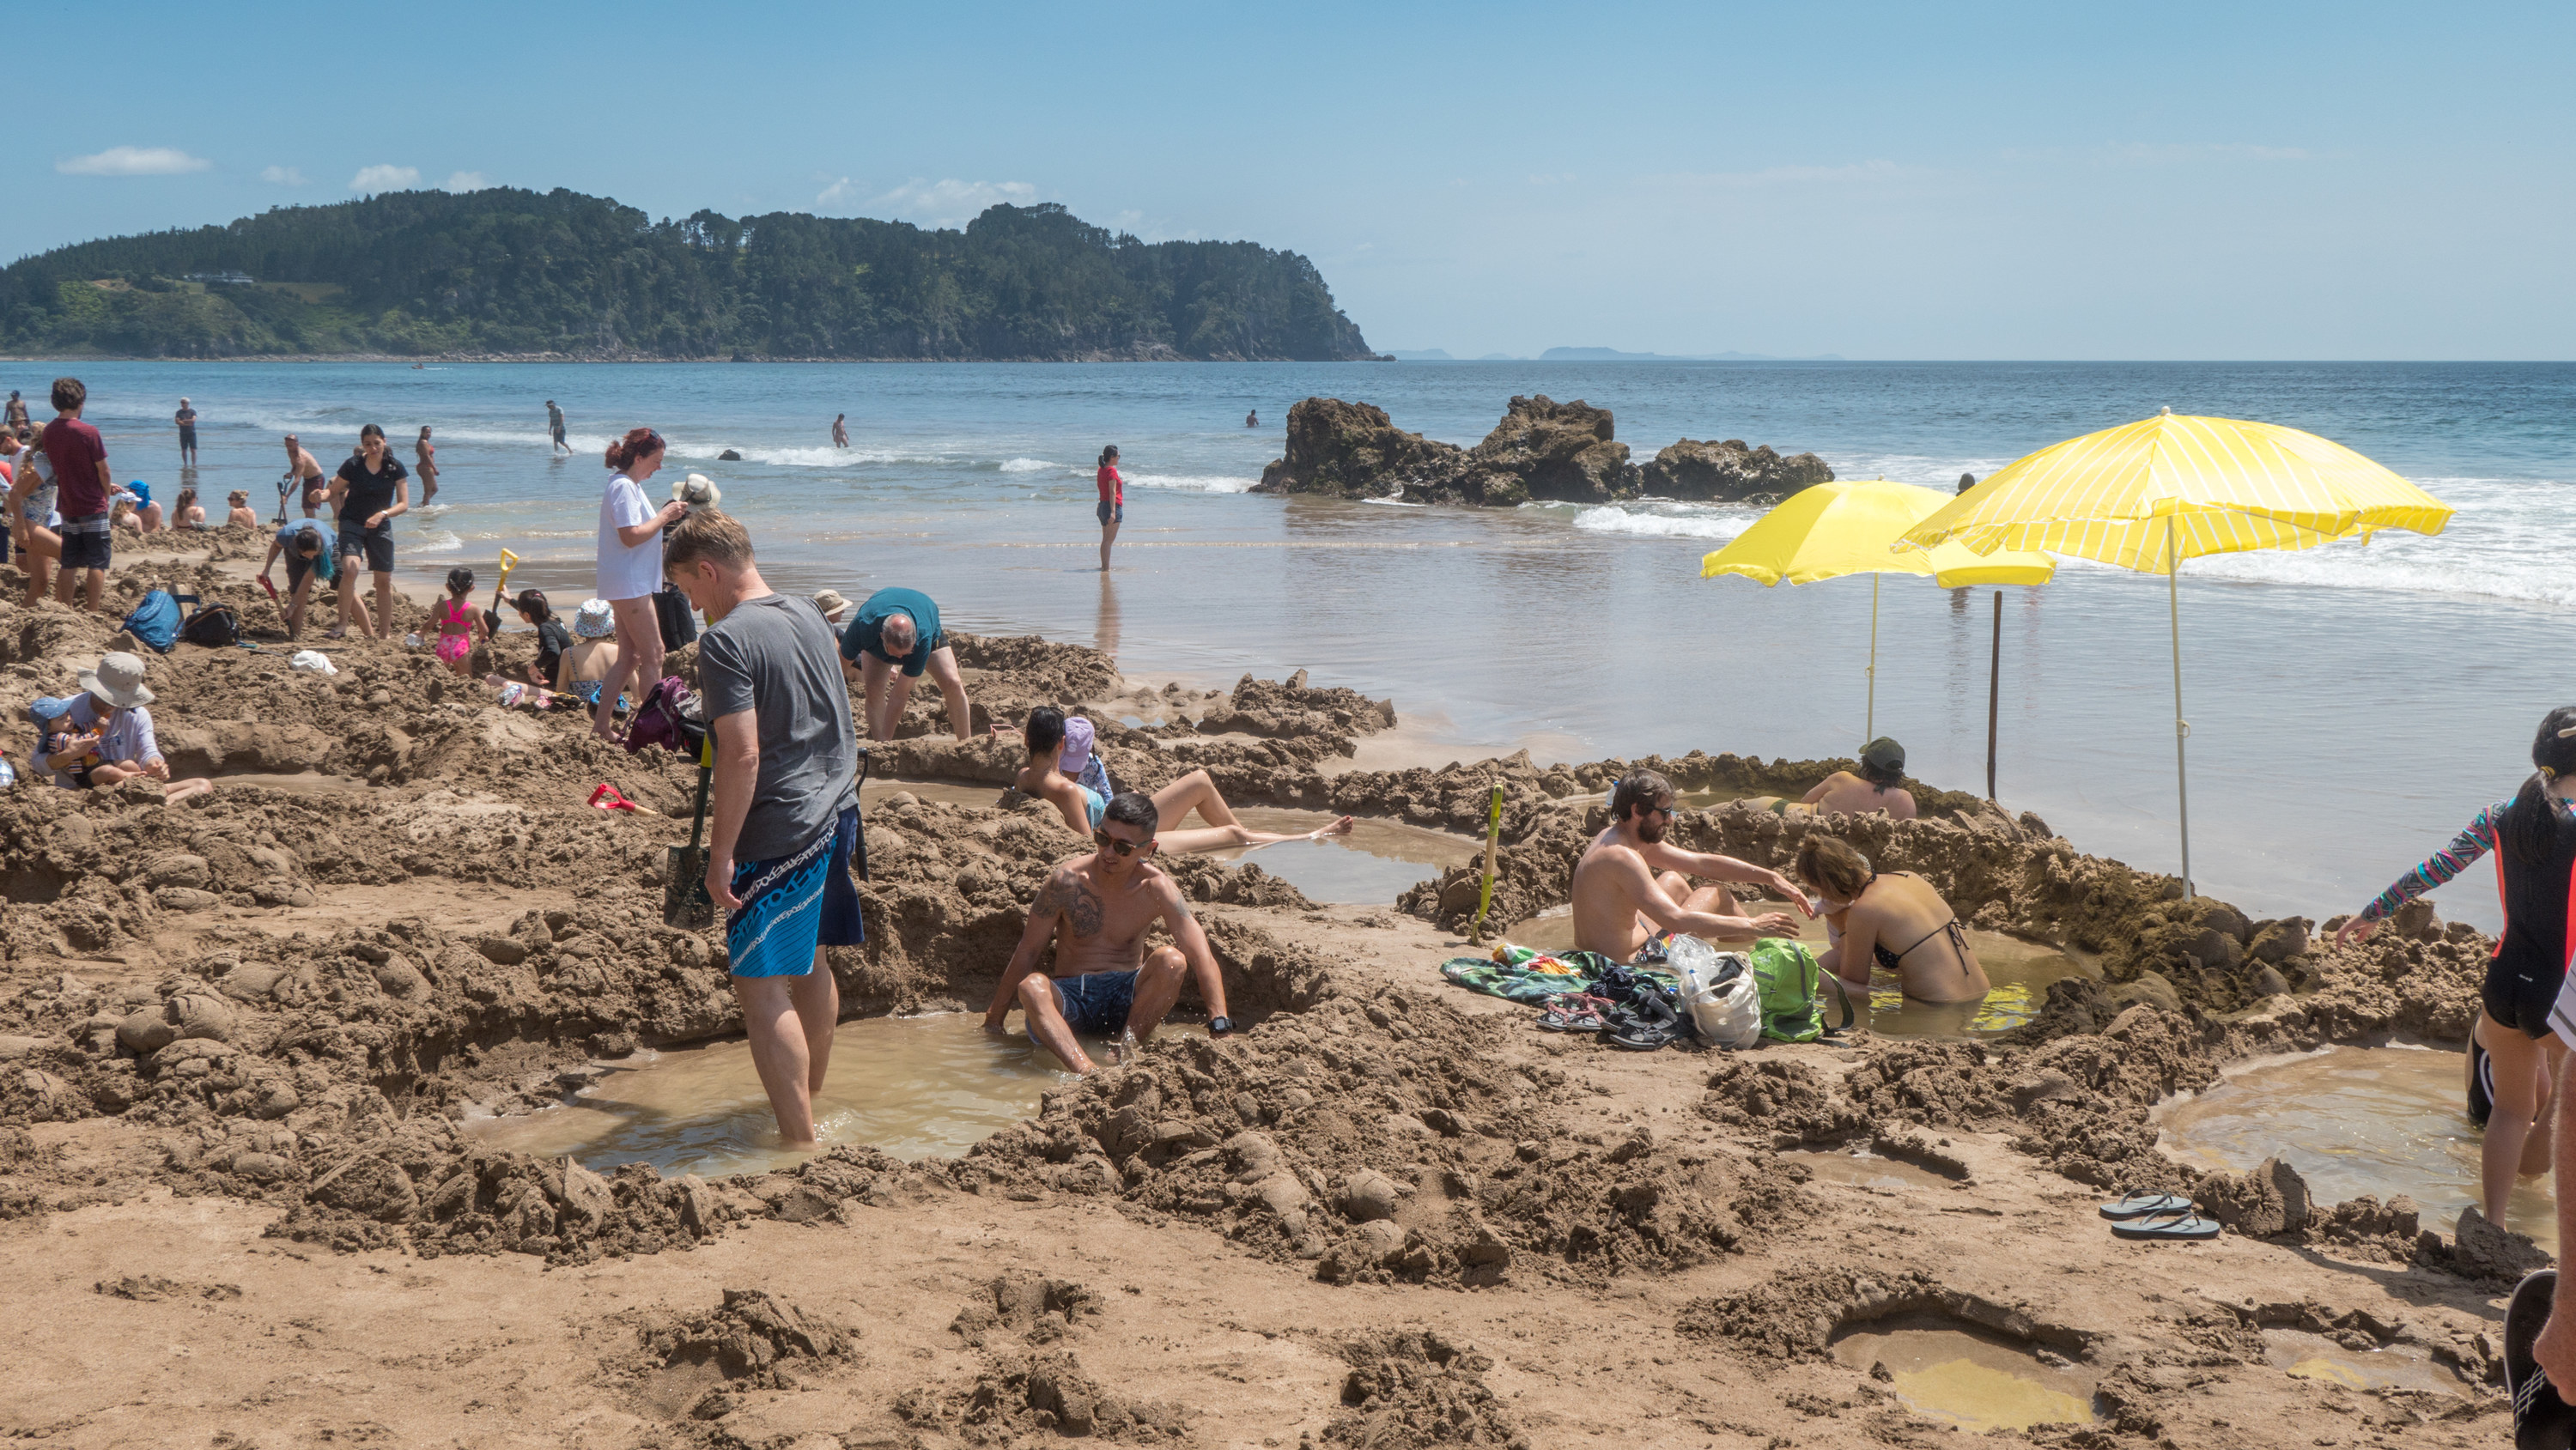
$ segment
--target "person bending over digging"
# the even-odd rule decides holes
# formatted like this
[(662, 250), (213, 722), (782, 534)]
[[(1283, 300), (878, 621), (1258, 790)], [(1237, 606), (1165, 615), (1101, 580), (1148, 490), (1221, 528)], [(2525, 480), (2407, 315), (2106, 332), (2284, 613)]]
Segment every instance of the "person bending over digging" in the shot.
[(1758, 885), (1805, 908), (1805, 896), (1779, 873), (1734, 858), (1683, 850), (1665, 841), (1674, 816), (1675, 792), (1665, 776), (1644, 770), (1619, 780), (1611, 797), (1611, 825), (1588, 846), (1575, 869), (1571, 886), (1576, 948), (1630, 963), (1657, 932), (1687, 934), (1714, 941), (1749, 941), (1763, 936), (1795, 937), (1799, 921), (1784, 911), (1748, 917), (1723, 885), (1691, 887), (1688, 878)]
[[(1305, 834), (1257, 831), (1242, 825), (1232, 814), (1205, 770), (1194, 770), (1152, 793), (1157, 820), (1183, 821), (1194, 808), (1209, 825), (1203, 828), (1161, 830), (1155, 836), (1158, 849), (1175, 855), (1350, 834), (1355, 821), (1347, 815)], [(1109, 798), (1096, 788), (1063, 774), (1063, 752), (1068, 730), (1067, 716), (1060, 708), (1044, 706), (1032, 710), (1023, 731), (1029, 758), (1013, 780), (1019, 791), (1057, 806), (1068, 828), (1079, 834), (1093, 832), (1100, 824)]]
[[(1220, 975), (1206, 936), (1172, 878), (1153, 864), (1158, 813), (1151, 798), (1130, 791), (1108, 801), (1092, 834), (1097, 850), (1055, 866), (1029, 909), (1026, 926), (982, 1024), (988, 1033), (1004, 1036), (1006, 1015), (1015, 1001), (1022, 1008), (1030, 1036), (1077, 1075), (1094, 1070), (1080, 1038), (1148, 1038), (1175, 1003), (1185, 974), (1195, 974), (1211, 1014), (1210, 1032), (1222, 1036), (1231, 1031)], [(1145, 950), (1144, 936), (1159, 920), (1177, 943)], [(1037, 964), (1051, 938), (1056, 946), (1053, 966), (1042, 973)]]
[(943, 695), (954, 736), (962, 742), (973, 738), (971, 703), (952, 649), (945, 640), (936, 603), (917, 590), (889, 587), (869, 595), (841, 633), (840, 648), (847, 676), (862, 686), (869, 739), (893, 740), (916, 681), (926, 672)]
[(725, 936), (732, 987), (741, 1007), (756, 1069), (788, 1147), (814, 1146), (813, 1097), (824, 1084), (838, 1013), (837, 987), (823, 949), (863, 944), (863, 921), (849, 866), (858, 842), (856, 739), (831, 633), (807, 600), (773, 593), (757, 570), (750, 539), (740, 523), (709, 507), (682, 518), (662, 548), (665, 572), (710, 622), (698, 645), (698, 667), (714, 756), (706, 885), (711, 901), (727, 910)]

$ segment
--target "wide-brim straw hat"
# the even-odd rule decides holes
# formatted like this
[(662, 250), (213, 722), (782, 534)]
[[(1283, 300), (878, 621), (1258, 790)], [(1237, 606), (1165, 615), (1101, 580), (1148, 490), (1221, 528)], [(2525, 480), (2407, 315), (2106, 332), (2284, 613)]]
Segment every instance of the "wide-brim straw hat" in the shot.
[(685, 504), (692, 512), (702, 508), (713, 508), (720, 502), (721, 494), (716, 484), (704, 475), (693, 472), (672, 485), (672, 500)]
[(606, 638), (614, 634), (613, 610), (608, 601), (597, 597), (585, 601), (578, 607), (573, 624), (573, 633), (584, 638)]
[(130, 653), (114, 652), (102, 657), (96, 669), (80, 671), (76, 677), (79, 686), (101, 702), (121, 709), (147, 705), (156, 697), (143, 682), (146, 666), (140, 658)]

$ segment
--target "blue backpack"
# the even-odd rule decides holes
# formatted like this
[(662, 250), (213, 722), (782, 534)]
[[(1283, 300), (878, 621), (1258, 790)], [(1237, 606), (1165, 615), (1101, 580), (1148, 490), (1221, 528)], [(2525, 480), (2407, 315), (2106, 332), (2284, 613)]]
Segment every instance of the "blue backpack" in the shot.
[(179, 600), (167, 590), (153, 589), (123, 621), (122, 628), (157, 653), (166, 654), (170, 652), (178, 636), (183, 618)]

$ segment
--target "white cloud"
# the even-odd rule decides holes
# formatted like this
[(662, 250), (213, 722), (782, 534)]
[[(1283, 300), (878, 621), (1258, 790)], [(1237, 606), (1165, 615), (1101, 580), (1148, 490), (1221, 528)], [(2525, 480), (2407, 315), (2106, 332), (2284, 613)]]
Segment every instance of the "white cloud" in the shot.
[(305, 186), (309, 182), (298, 167), (271, 165), (264, 168), (261, 173), (262, 180), (271, 184), (291, 186)]
[(850, 177), (842, 176), (828, 185), (816, 196), (815, 204), (819, 206), (838, 206), (851, 202), (858, 197), (860, 189)]
[(63, 174), (110, 176), (148, 176), (181, 174), (209, 169), (213, 163), (175, 148), (116, 146), (98, 153), (58, 160), (56, 170)]
[(442, 189), (454, 193), (465, 193), (489, 188), (491, 184), (483, 173), (476, 171), (460, 171), (453, 172), (442, 184)]
[(1028, 205), (1039, 199), (1036, 186), (1023, 182), (971, 182), (951, 179), (929, 182), (916, 178), (874, 198), (874, 203), (887, 208), (894, 217), (934, 227), (958, 227), (994, 204)]
[(377, 192), (417, 188), (421, 172), (415, 167), (381, 164), (364, 167), (356, 173), (349, 185), (352, 192)]

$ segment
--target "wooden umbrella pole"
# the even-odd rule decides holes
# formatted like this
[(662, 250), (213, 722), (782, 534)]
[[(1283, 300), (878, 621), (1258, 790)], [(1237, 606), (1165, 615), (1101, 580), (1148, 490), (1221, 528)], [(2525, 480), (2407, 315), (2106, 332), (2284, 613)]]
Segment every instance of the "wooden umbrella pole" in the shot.
[(1998, 588), (1993, 595), (1993, 638), (1990, 668), (1989, 730), (1987, 772), (1988, 800), (1993, 803), (1997, 798), (1997, 772), (2002, 596)]
[(2178, 565), (2173, 520), (2168, 517), (2165, 528), (2168, 558), (2169, 608), (2173, 661), (2181, 865), (2181, 874), (2185, 899), (2195, 896), (2189, 863), (2188, 804), (2185, 746), (2190, 727), (2183, 716), (2178, 613)]

